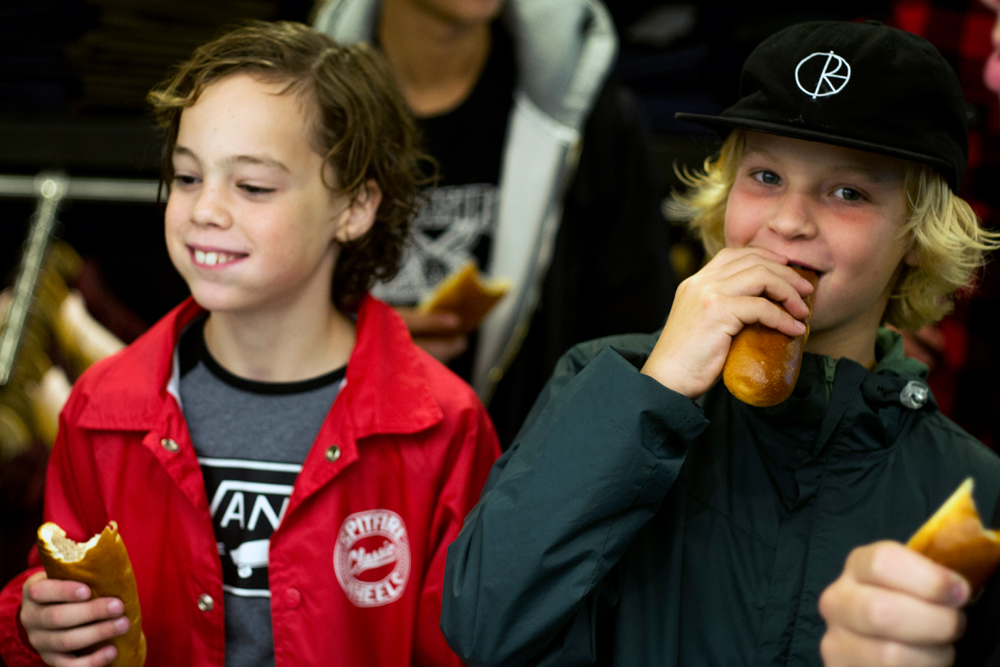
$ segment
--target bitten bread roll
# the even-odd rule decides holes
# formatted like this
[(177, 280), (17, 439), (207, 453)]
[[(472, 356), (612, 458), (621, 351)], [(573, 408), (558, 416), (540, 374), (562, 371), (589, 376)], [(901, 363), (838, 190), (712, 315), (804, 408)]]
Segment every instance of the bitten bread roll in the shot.
[[(723, 383), (735, 397), (745, 403), (761, 407), (773, 406), (785, 401), (791, 394), (799, 376), (804, 347), (808, 337), (814, 292), (803, 298), (809, 309), (809, 317), (805, 320), (806, 332), (802, 336), (792, 337), (772, 328), (756, 323), (747, 325), (733, 338), (723, 371)], [(816, 287), (818, 282), (818, 275), (812, 271), (792, 266), (794, 270)]]
[(93, 598), (102, 597), (117, 597), (124, 603), (124, 612), (131, 624), (127, 632), (106, 642), (101, 645), (114, 645), (118, 651), (118, 657), (110, 664), (116, 667), (140, 667), (144, 664), (146, 655), (146, 640), (141, 628), (141, 612), (135, 578), (125, 545), (117, 531), (117, 524), (112, 520), (103, 531), (86, 542), (78, 543), (66, 537), (65, 531), (55, 523), (47, 522), (38, 529), (38, 546), (40, 558), (48, 578), (80, 582), (90, 586)]
[(957, 572), (967, 579), (974, 593), (983, 587), (1000, 563), (1000, 534), (993, 530), (984, 529), (972, 496), (974, 482), (970, 476), (958, 488), (910, 539), (906, 545), (937, 563)]
[(475, 262), (470, 260), (440, 283), (437, 288), (419, 304), (419, 312), (430, 313), (449, 312), (458, 315), (460, 319), (459, 329), (465, 333), (470, 333), (476, 330), (485, 316), (509, 289), (509, 281), (500, 279), (488, 280), (484, 279), (477, 270)]

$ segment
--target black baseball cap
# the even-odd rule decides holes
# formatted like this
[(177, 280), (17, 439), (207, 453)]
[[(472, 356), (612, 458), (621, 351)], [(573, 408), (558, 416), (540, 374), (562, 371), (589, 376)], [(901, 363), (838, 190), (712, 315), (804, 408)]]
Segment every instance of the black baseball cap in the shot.
[(737, 128), (848, 147), (928, 164), (937, 168), (956, 191), (968, 159), (967, 114), (961, 86), (953, 69), (933, 45), (919, 36), (872, 21), (862, 23), (819, 21), (793, 25), (765, 39), (747, 58), (742, 71), (739, 101), (716, 116), (678, 112), (675, 117), (725, 132)]

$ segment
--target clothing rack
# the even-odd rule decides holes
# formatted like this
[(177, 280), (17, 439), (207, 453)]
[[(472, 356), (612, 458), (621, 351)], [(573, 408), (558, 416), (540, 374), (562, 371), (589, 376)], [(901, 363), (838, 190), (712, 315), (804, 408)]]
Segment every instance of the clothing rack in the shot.
[(71, 178), (60, 172), (42, 172), (35, 176), (0, 175), (0, 197), (33, 198), (37, 201), (15, 281), (13, 301), (8, 308), (0, 332), (0, 387), (6, 385), (12, 373), (44, 259), (56, 224), (59, 207), (66, 199), (151, 203), (157, 202), (161, 183), (153, 180), (82, 178)]

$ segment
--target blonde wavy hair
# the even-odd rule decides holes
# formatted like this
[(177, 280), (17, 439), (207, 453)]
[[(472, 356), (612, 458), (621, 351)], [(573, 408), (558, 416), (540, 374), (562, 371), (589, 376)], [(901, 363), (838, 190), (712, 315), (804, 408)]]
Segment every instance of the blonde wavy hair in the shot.
[[(936, 322), (952, 309), (954, 292), (964, 287), (971, 286), (985, 261), (985, 253), (1000, 248), (1000, 233), (981, 229), (976, 215), (967, 202), (953, 193), (945, 179), (931, 166), (905, 161), (904, 188), (907, 198), (906, 223), (900, 233), (911, 240), (919, 258), (915, 266), (903, 265), (882, 321), (900, 329), (915, 330), (926, 324)], [(702, 171), (693, 172), (685, 168), (677, 169), (679, 178), (689, 188), (685, 193), (674, 192), (671, 207), (675, 213), (687, 220), (690, 228), (699, 235), (709, 256), (713, 256), (724, 247), (724, 224), (728, 197), (745, 152), (746, 132), (737, 128), (729, 134), (718, 154), (705, 159)]]

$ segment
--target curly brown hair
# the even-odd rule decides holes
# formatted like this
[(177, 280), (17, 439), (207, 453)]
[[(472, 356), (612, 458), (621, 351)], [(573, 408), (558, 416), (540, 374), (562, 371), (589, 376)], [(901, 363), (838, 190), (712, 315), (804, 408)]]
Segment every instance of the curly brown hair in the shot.
[[(409, 234), (410, 222), (421, 203), (420, 187), (425, 181), (421, 165), (430, 159), (417, 148), (418, 138), (414, 123), (382, 55), (366, 44), (344, 46), (301, 23), (248, 21), (231, 28), (212, 41), (196, 49), (190, 59), (180, 65), (173, 76), (153, 89), (147, 97), (165, 134), (161, 175), (168, 187), (174, 177), (172, 161), (182, 110), (195, 104), (205, 87), (235, 73), (246, 73), (270, 82), (287, 82), (286, 90), (312, 99), (312, 138), (316, 152), (324, 158), (324, 182), (332, 192), (357, 197), (370, 179), (381, 188), (382, 198), (370, 231), (355, 240), (342, 244), (333, 276), (333, 303), (342, 313), (354, 310), (374, 283), (395, 276)], [(326, 182), (326, 166), (335, 176), (337, 183)]]

